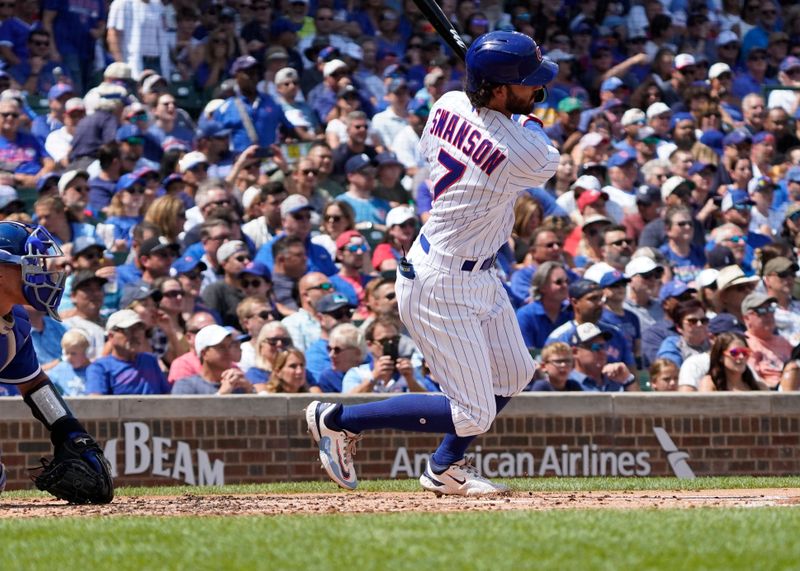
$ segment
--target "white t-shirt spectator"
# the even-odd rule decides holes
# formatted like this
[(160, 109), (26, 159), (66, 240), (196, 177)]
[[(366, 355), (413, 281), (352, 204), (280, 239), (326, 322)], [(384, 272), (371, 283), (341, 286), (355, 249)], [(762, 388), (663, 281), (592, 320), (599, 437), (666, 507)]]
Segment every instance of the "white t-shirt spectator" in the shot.
[(72, 142), (73, 137), (67, 130), (65, 126), (50, 133), (47, 137), (45, 143), (45, 149), (55, 162), (60, 164), (63, 159), (66, 159)]

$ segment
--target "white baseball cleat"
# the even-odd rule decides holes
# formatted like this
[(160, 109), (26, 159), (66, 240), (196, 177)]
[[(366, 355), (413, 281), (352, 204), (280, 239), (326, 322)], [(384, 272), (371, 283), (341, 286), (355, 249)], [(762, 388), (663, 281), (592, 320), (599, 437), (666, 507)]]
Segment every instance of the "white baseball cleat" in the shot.
[(466, 458), (459, 462), (452, 464), (442, 474), (437, 474), (432, 471), (429, 462), (419, 480), (421, 485), (427, 490), (434, 492), (438, 496), (445, 495), (480, 496), (498, 494), (508, 491), (507, 487), (501, 484), (496, 484), (481, 476), (476, 469)]
[(357, 487), (358, 482), (353, 462), (356, 450), (356, 443), (361, 439), (361, 435), (351, 433), (345, 430), (334, 430), (325, 425), (325, 419), (334, 409), (336, 405), (332, 403), (323, 403), (319, 401), (312, 401), (305, 410), (306, 419), (309, 431), (319, 446), (319, 454), (322, 465), (331, 479), (343, 488), (352, 490)]

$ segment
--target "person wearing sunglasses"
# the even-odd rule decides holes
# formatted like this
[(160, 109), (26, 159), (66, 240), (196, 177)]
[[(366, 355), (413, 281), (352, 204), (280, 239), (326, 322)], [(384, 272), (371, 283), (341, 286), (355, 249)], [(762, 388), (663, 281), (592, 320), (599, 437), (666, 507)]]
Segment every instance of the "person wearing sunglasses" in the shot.
[(314, 160), (307, 158), (302, 158), (291, 168), (291, 173), (287, 182), (291, 190), (291, 194), (298, 194), (308, 199), (310, 204), (314, 207), (314, 213), (312, 217), (312, 224), (318, 226), (320, 221), (318, 213), (323, 211), (324, 207), (333, 199), (325, 190), (321, 189), (317, 186), (317, 181), (318, 171)]
[[(768, 66), (766, 46), (748, 46), (743, 43), (742, 52), (745, 56), (744, 60), (745, 68), (735, 75), (732, 88), (733, 94), (738, 98), (743, 100), (742, 107), (744, 112), (744, 99), (749, 95), (760, 94), (762, 86), (775, 83), (773, 79), (766, 77)], [(761, 98), (763, 106), (764, 102)]]
[(702, 303), (696, 299), (679, 302), (672, 310), (669, 316), (678, 335), (671, 335), (664, 339), (655, 358), (665, 358), (670, 360), (680, 367), (687, 358), (697, 354), (706, 352), (710, 349), (708, 326), (710, 320), (706, 315), (705, 309)]
[(735, 332), (726, 332), (717, 336), (712, 345), (709, 355), (709, 373), (702, 378), (698, 386), (698, 392), (735, 391), (768, 390), (767, 385), (759, 379), (748, 364), (752, 352), (745, 337)]
[[(116, 192), (106, 210), (107, 218), (103, 223), (97, 225), (97, 233), (104, 241), (108, 249), (114, 251), (129, 251), (132, 243), (132, 232), (134, 227), (142, 222), (143, 215), (146, 210), (145, 201), (145, 188), (142, 180), (132, 173), (121, 176), (116, 186)], [(88, 186), (86, 186), (86, 194), (88, 197)]]
[(568, 342), (572, 349), (573, 367), (567, 378), (579, 384), (582, 390), (588, 392), (612, 392), (635, 391), (639, 389), (635, 376), (624, 363), (618, 362), (608, 363), (608, 351), (611, 334), (603, 331), (594, 323), (586, 322), (575, 327), (572, 333), (568, 338)]
[(743, 316), (741, 310), (742, 303), (746, 296), (753, 292), (760, 280), (757, 276), (746, 276), (744, 272), (740, 266), (735, 264), (721, 268), (716, 281), (717, 285), (716, 304), (721, 313), (728, 313), (732, 315), (741, 323), (743, 322)]
[(358, 301), (358, 305), (354, 317), (357, 321), (361, 321), (367, 317), (369, 312), (365, 304), (365, 286), (373, 277), (363, 271), (368, 264), (370, 248), (365, 238), (357, 230), (350, 230), (339, 235), (336, 241), (337, 254), (336, 259), (341, 267), (338, 277), (347, 282), (355, 290)]
[(794, 299), (792, 293), (798, 269), (798, 264), (786, 257), (780, 256), (768, 260), (764, 265), (762, 273), (767, 295), (776, 299), (775, 320), (778, 333), (787, 340), (793, 347), (800, 344), (800, 302)]
[(412, 365), (411, 359), (399, 351), (399, 323), (393, 318), (384, 316), (378, 318), (370, 324), (364, 335), (367, 349), (371, 361), (348, 370), (342, 381), (342, 393), (347, 394), (413, 392), (426, 392), (420, 373)]
[(20, 129), (20, 119), (22, 110), (18, 102), (13, 99), (0, 100), (0, 146), (3, 150), (2, 170), (13, 173), (14, 186), (35, 188), (39, 178), (55, 169), (55, 162), (47, 155), (42, 142), (32, 135)]
[(790, 360), (793, 346), (783, 337), (776, 332), (775, 312), (777, 307), (777, 299), (762, 293), (752, 292), (742, 302), (741, 309), (746, 332), (747, 344), (751, 352), (748, 361), (749, 365), (758, 376), (769, 388), (776, 390), (780, 384), (784, 364)]
[(641, 330), (645, 330), (664, 320), (664, 310), (657, 300), (664, 271), (652, 258), (645, 256), (636, 256), (625, 266), (625, 274), (630, 280), (627, 287), (626, 296), (621, 307), (635, 314), (639, 321)]
[(205, 327), (217, 323), (215, 316), (208, 312), (204, 311), (198, 311), (189, 317), (186, 321), (185, 333), (184, 337), (190, 348), (190, 350), (172, 361), (169, 368), (168, 381), (173, 386), (177, 380), (187, 377), (200, 374), (202, 370), (202, 366), (198, 357), (195, 351), (195, 340), (197, 333)]
[(338, 325), (351, 322), (353, 318), (355, 307), (346, 296), (340, 293), (330, 293), (323, 296), (316, 302), (314, 316), (320, 324), (321, 333), (320, 338), (306, 349), (307, 365), (308, 371), (314, 378), (318, 378), (321, 373), (331, 366), (329, 347), (329, 334)]
[(673, 279), (677, 279), (688, 284), (694, 281), (705, 265), (706, 259), (705, 253), (702, 248), (693, 243), (694, 229), (693, 214), (689, 208), (682, 206), (676, 206), (668, 208), (664, 219), (667, 241), (660, 249), (661, 253), (667, 258), (667, 262), (673, 270)]
[(745, 253), (742, 265), (749, 270), (752, 266), (754, 250), (763, 247), (772, 242), (772, 238), (750, 230), (750, 225), (752, 218), (752, 209), (755, 203), (746, 191), (734, 190), (726, 194), (723, 198), (721, 205), (722, 217), (724, 222), (734, 224), (741, 230), (745, 239)]
[(315, 306), (319, 299), (328, 294), (333, 293), (336, 289), (334, 285), (325, 274), (318, 272), (309, 272), (298, 281), (298, 290), (300, 301), (298, 310), (284, 318), (282, 322), (289, 332), (294, 346), (304, 351), (319, 339), (321, 335), (321, 326), (315, 315)]
[(268, 321), (261, 328), (254, 342), (255, 355), (253, 365), (245, 370), (245, 377), (253, 386), (256, 393), (264, 392), (269, 381), (273, 368), (276, 359), (281, 352), (293, 347), (291, 339), (286, 328), (279, 321)]
[[(172, 137), (183, 143), (191, 149), (195, 139), (194, 132), (178, 120), (178, 109), (175, 98), (172, 94), (165, 92), (158, 96), (153, 113), (153, 124), (146, 128), (149, 135), (161, 146), (168, 137)], [(161, 76), (155, 75), (146, 79), (143, 88), (151, 89), (156, 82), (160, 80)]]
[(585, 279), (579, 279), (568, 285), (568, 297), (574, 312), (574, 318), (553, 330), (545, 342), (545, 346), (551, 342), (560, 341), (569, 343), (577, 327), (586, 323), (594, 324), (605, 333), (609, 334), (607, 346), (607, 352), (608, 362), (621, 362), (627, 365), (630, 370), (634, 370), (636, 365), (633, 353), (619, 328), (602, 320), (605, 297), (603, 289), (599, 283)]
[(637, 364), (641, 362), (641, 324), (638, 317), (632, 312), (624, 307), (624, 302), (626, 297), (627, 287), (631, 280), (627, 275), (618, 270), (607, 271), (601, 278), (600, 282), (605, 298), (604, 306), (601, 318), (602, 322), (607, 325), (612, 325), (618, 329), (624, 338), (628, 348), (632, 353)]
[(194, 339), (194, 347), (202, 368), (198, 374), (178, 379), (172, 387), (172, 394), (195, 395), (204, 395), (251, 394), (255, 393), (254, 387), (245, 377), (244, 373), (234, 365), (236, 349), (235, 332), (217, 324), (212, 324), (204, 327), (197, 332)]
[(216, 258), (223, 272), (223, 277), (205, 288), (201, 292), (201, 297), (206, 305), (220, 314), (222, 318), (222, 326), (241, 328), (236, 312), (236, 307), (244, 298), (246, 294), (241, 286), (242, 272), (251, 261), (251, 256), (245, 243), (239, 240), (231, 240), (221, 245), (217, 251)]
[(555, 329), (571, 320), (574, 315), (568, 299), (568, 276), (562, 263), (555, 261), (546, 261), (538, 266), (530, 282), (530, 294), (531, 302), (519, 308), (516, 314), (526, 346), (530, 349), (540, 350), (545, 346), (545, 342), (548, 337)]
[(319, 374), (317, 378), (318, 385), (322, 392), (331, 393), (341, 393), (344, 376), (351, 368), (356, 367), (364, 363), (366, 355), (366, 347), (359, 329), (351, 323), (343, 323), (333, 328), (329, 335), (328, 344), (328, 351), (330, 359), (330, 366)]

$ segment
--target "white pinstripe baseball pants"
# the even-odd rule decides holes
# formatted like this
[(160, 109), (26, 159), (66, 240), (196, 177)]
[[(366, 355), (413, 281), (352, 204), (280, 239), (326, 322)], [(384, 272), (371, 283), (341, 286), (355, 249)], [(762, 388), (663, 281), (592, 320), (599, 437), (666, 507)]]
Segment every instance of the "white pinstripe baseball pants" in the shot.
[(458, 436), (472, 436), (488, 431), (496, 415), (495, 395), (512, 396), (519, 393), (530, 381), (537, 368), (523, 340), (513, 308), (495, 270), (479, 271), (480, 261), (471, 273), (461, 269), (464, 259), (439, 253), (434, 248), (425, 253), (417, 240), (409, 253), (416, 275), (413, 280), (398, 274), (396, 288), (401, 319), (424, 356), (435, 378), (450, 401), (454, 424)]

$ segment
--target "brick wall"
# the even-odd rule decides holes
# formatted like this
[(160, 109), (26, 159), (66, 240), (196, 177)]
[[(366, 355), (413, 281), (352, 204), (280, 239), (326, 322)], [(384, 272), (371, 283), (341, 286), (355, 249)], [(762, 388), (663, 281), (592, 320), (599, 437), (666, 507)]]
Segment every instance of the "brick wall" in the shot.
[[(475, 440), (476, 463), (490, 475), (580, 476), (604, 474), (673, 476), (670, 461), (682, 456), (694, 475), (796, 475), (800, 470), (800, 395), (766, 394), (697, 395), (544, 395), (524, 395), (513, 400), (489, 432)], [(305, 430), (302, 410), (312, 398), (305, 396), (245, 397), (145, 397), (72, 399), (69, 404), (115, 461), (118, 486), (255, 482), (324, 479), (315, 448)], [(20, 399), (0, 400), (0, 454), (9, 471), (9, 489), (31, 487), (28, 469), (51, 453), (48, 435)], [(439, 436), (385, 431), (367, 434), (358, 447), (357, 466), (361, 479), (414, 476), (423, 464), (424, 456), (436, 447)], [(669, 442), (660, 442), (653, 429), (661, 427)], [(346, 402), (366, 402), (371, 397), (359, 397)]]

